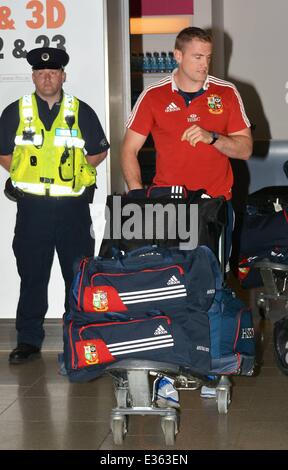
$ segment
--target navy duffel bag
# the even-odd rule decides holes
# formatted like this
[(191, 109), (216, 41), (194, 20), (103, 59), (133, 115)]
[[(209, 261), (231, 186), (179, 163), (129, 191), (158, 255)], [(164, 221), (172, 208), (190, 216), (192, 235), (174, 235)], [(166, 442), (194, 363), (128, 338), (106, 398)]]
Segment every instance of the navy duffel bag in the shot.
[(138, 318), (128, 317), (118, 313), (106, 313), (106, 322), (97, 322), (84, 325), (71, 321), (64, 322), (64, 350), (65, 368), (71, 382), (87, 382), (101, 375), (108, 365), (119, 360), (130, 358), (161, 361), (184, 367), (190, 368), (194, 360), (191, 356), (192, 352), (190, 336), (176, 322), (172, 322), (171, 317), (162, 313), (149, 312)]
[(70, 311), (64, 317), (64, 362), (70, 380), (85, 382), (101, 375), (108, 365), (120, 359), (127, 358), (157, 359), (176, 364), (194, 373), (204, 375), (213, 374), (243, 374), (250, 375), (253, 369), (255, 352), (253, 323), (251, 313), (239, 299), (230, 291), (222, 288), (222, 277), (217, 259), (209, 248), (202, 246), (190, 251), (181, 251), (177, 249), (164, 249), (149, 246), (138, 250), (134, 250), (121, 257), (107, 259), (99, 257), (83, 259), (78, 265), (70, 295)]

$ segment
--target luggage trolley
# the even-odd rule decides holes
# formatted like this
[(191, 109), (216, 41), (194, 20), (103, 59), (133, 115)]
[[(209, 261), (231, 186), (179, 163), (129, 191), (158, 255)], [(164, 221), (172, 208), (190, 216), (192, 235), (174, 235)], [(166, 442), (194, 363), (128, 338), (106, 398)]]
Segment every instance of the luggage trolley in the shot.
[[(288, 189), (287, 185), (288, 171), (288, 163), (286, 150), (281, 142), (275, 143), (271, 142), (271, 158), (262, 159), (256, 158), (251, 158), (248, 163), (251, 181), (253, 188), (251, 193), (248, 197), (248, 204), (264, 209), (264, 214), (269, 207), (274, 207), (275, 212), (283, 209), (282, 204), (287, 207), (288, 201)], [(260, 315), (264, 318), (269, 318), (271, 309), (270, 300), (285, 301), (285, 309), (287, 314), (288, 306), (288, 264), (274, 262), (264, 257), (252, 266), (259, 269), (264, 288), (264, 292), (260, 292), (257, 296), (256, 301), (260, 311)], [(275, 186), (270, 186), (272, 180)]]
[[(282, 327), (278, 324), (287, 317), (288, 309), (288, 266), (286, 254), (288, 247), (287, 229), (288, 225), (284, 221), (288, 222), (287, 216), (288, 198), (288, 188), (287, 184), (288, 170), (287, 152), (285, 147), (286, 142), (271, 142), (268, 158), (251, 158), (248, 162), (252, 192), (248, 196), (246, 210), (252, 205), (252, 216), (259, 215), (259, 226), (256, 219), (249, 225), (249, 217), (247, 217), (248, 224), (243, 226), (242, 230), (244, 234), (247, 227), (257, 236), (252, 239), (258, 243), (249, 251), (250, 236), (251, 232), (245, 237), (246, 243), (245, 256), (256, 257), (251, 266), (251, 274), (255, 275), (255, 284), (251, 283), (246, 287), (260, 287), (259, 279), (263, 288), (256, 296), (256, 304), (259, 309), (260, 316), (264, 319), (269, 319), (273, 324), (273, 336), (275, 357), (277, 366), (286, 374), (288, 370), (287, 365), (283, 366), (279, 357), (277, 342), (277, 336)], [(272, 301), (284, 304), (282, 319), (279, 320), (280, 312), (272, 309)], [(279, 251), (275, 254), (275, 248), (284, 251), (282, 259), (278, 257)], [(282, 225), (276, 214), (283, 214), (285, 218), (281, 215)], [(264, 223), (260, 223), (262, 215)], [(267, 216), (267, 222), (264, 221)]]
[[(171, 407), (162, 407), (157, 405), (155, 393), (155, 385), (157, 378), (167, 376), (175, 380), (174, 384), (175, 390), (185, 390), (194, 391), (200, 389), (203, 385), (216, 387), (216, 392), (215, 397), (219, 414), (227, 414), (229, 406), (231, 402), (231, 389), (232, 385), (229, 377), (224, 375), (212, 376), (200, 376), (183, 370), (175, 365), (161, 362), (129, 359), (120, 361), (107, 367), (106, 371), (112, 378), (117, 406), (111, 410), (110, 425), (115, 445), (122, 445), (126, 434), (128, 431), (128, 417), (132, 415), (157, 415), (161, 417), (161, 426), (164, 436), (166, 446), (173, 446), (175, 443), (175, 438), (179, 430), (180, 420), (180, 415), (178, 409)], [(224, 262), (224, 228), (219, 240), (219, 255), (221, 270), (223, 274), (225, 269)], [(152, 385), (150, 377), (155, 377)]]
[(259, 308), (261, 316), (265, 318), (270, 318), (270, 300), (285, 301), (285, 310), (288, 314), (288, 265), (286, 264), (275, 263), (268, 260), (268, 259), (264, 259), (257, 262), (254, 266), (260, 270), (260, 272), (264, 287), (264, 292), (260, 292), (257, 297), (256, 302)]
[[(219, 414), (227, 414), (231, 399), (231, 390), (232, 384), (227, 375), (216, 375), (202, 376), (183, 369), (176, 365), (167, 363), (148, 360), (126, 359), (107, 366), (105, 372), (112, 377), (116, 401), (116, 407), (111, 410), (111, 430), (116, 445), (122, 445), (128, 429), (128, 418), (132, 415), (157, 415), (161, 417), (161, 425), (165, 440), (166, 446), (174, 446), (176, 435), (179, 431), (180, 417), (179, 410), (173, 407), (159, 406), (156, 401), (155, 384), (159, 377), (169, 377), (174, 380), (174, 389), (179, 390), (189, 390), (194, 391), (199, 389), (204, 385), (216, 388), (215, 397)], [(223, 224), (219, 236), (217, 247), (221, 271), (224, 276), (225, 271), (224, 254), (224, 240), (225, 224)], [(109, 243), (103, 243), (100, 252), (100, 256), (111, 256)], [(125, 251), (125, 245), (118, 241), (118, 246)], [(110, 196), (109, 203), (112, 207), (112, 200)], [(133, 202), (133, 199), (127, 201)]]
[[(180, 418), (178, 410), (172, 407), (158, 407), (155, 398), (155, 387), (156, 379), (162, 376), (169, 376), (175, 380), (174, 385), (177, 390), (189, 390), (193, 391), (198, 389), (205, 383), (214, 384), (210, 381), (214, 379), (216, 385), (217, 377), (203, 378), (181, 372), (180, 368), (174, 365), (162, 362), (138, 360), (129, 359), (120, 361), (107, 367), (106, 372), (113, 377), (114, 388), (117, 405), (111, 412), (111, 429), (113, 436), (115, 445), (122, 445), (127, 430), (128, 418), (131, 415), (157, 415), (161, 416), (161, 425), (167, 447), (175, 445), (175, 437), (178, 432)], [(226, 414), (231, 400), (231, 382), (227, 376), (220, 376), (216, 388), (216, 400), (219, 414)], [(149, 376), (156, 377), (151, 385)]]
[[(255, 250), (249, 253), (250, 256), (261, 254), (251, 267), (253, 269), (259, 270), (264, 290), (259, 293), (256, 298), (256, 303), (259, 308), (260, 314), (263, 318), (270, 318), (271, 306), (271, 300), (280, 301), (285, 301), (285, 310), (288, 311), (288, 265), (284, 256), (281, 263), (277, 260), (280, 258), (275, 255), (275, 260), (267, 253), (262, 254), (262, 250), (268, 250), (267, 246), (270, 244), (270, 250), (279, 245), (286, 253), (288, 248), (287, 229), (288, 222), (286, 214), (288, 201), (288, 190), (287, 186), (266, 187), (248, 196), (248, 205), (256, 210), (255, 216), (252, 210), (252, 218), (251, 231), (249, 220), (250, 215), (247, 216), (247, 223), (243, 228), (245, 250), (247, 251), (247, 242), (251, 233)], [(255, 247), (255, 237), (258, 228), (260, 247)], [(287, 224), (277, 226), (279, 223), (278, 215), (281, 216), (281, 220), (287, 220)], [(265, 222), (267, 216), (268, 231), (261, 219)], [(248, 227), (248, 234), (244, 235)], [(271, 216), (274, 218), (269, 222)], [(253, 216), (258, 218), (253, 220)], [(263, 238), (260, 237), (263, 232)], [(277, 241), (274, 240), (274, 235)]]

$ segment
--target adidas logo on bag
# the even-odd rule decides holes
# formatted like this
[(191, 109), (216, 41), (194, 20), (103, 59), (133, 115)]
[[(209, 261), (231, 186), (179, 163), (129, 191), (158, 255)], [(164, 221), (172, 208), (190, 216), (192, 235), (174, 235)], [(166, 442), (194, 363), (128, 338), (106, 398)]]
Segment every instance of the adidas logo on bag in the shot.
[(180, 111), (180, 108), (173, 102), (172, 102), (166, 107), (165, 112), (171, 112)]
[(180, 284), (180, 282), (174, 274), (168, 281), (167, 283), (168, 287), (169, 285), (173, 285)]
[(154, 335), (159, 335), (166, 334), (168, 333), (162, 325), (159, 325), (156, 330), (155, 329)]
[(179, 199), (183, 199), (184, 198), (184, 194), (183, 187), (181, 186), (172, 186), (171, 189), (171, 198)]

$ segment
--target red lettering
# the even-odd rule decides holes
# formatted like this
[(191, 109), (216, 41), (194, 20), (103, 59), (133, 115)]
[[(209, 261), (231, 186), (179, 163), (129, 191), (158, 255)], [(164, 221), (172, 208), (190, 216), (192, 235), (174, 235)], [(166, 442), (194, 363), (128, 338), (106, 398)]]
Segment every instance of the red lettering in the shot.
[[(66, 17), (66, 13), (65, 8), (63, 4), (60, 0), (46, 0), (46, 21), (48, 29), (54, 29), (58, 28), (62, 26), (64, 22)], [(26, 21), (27, 27), (34, 29), (38, 29), (42, 27), (45, 23), (44, 7), (43, 5), (44, 1), (36, 0), (31, 0), (26, 4), (26, 9), (32, 9), (32, 19)]]
[[(66, 15), (65, 8), (61, 1), (57, 0), (46, 0), (46, 4), (47, 24), (47, 28), (49, 29), (54, 28), (58, 28), (62, 26), (65, 20)], [(57, 13), (57, 17), (55, 17), (55, 13)]]
[(0, 29), (2, 30), (11, 29), (15, 29), (14, 22), (10, 17), (11, 13), (11, 9), (10, 8), (5, 6), (1, 6), (0, 9)]
[(43, 14), (44, 8), (42, 3), (38, 0), (32, 0), (27, 3), (26, 8), (29, 9), (33, 9), (32, 14), (33, 20), (27, 20), (26, 23), (29, 28), (34, 29), (38, 29), (42, 27), (44, 23), (44, 18)]

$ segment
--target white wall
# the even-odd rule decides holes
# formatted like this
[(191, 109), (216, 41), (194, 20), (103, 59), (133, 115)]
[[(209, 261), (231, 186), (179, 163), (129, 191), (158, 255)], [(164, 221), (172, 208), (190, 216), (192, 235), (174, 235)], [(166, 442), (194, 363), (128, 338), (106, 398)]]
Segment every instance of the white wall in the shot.
[[(9, 102), (16, 100), (19, 96), (33, 91), (30, 67), (24, 58), (16, 59), (12, 54), (14, 41), (19, 38), (25, 41), (27, 51), (38, 46), (34, 40), (41, 34), (47, 35), (50, 39), (57, 34), (63, 35), (66, 39), (66, 47), (70, 57), (70, 62), (66, 68), (67, 76), (67, 81), (64, 88), (66, 92), (71, 93), (90, 104), (96, 111), (109, 140), (107, 96), (108, 92), (107, 62), (106, 51), (106, 27), (105, 0), (86, 0), (82, 2), (75, 0), (60, 0), (66, 10), (66, 20), (62, 27), (55, 29), (46, 29), (45, 25), (38, 29), (29, 29), (24, 22), (31, 17), (32, 11), (25, 8), (28, 2), (16, 0), (10, 0), (6, 3), (11, 9), (11, 17), (15, 22), (15, 30), (2, 30), (0, 35), (4, 40), (4, 59), (0, 60), (0, 113)], [(1, 230), (0, 261), (0, 295), (1, 301), (0, 318), (14, 318), (15, 314), (19, 292), (19, 281), (14, 258), (11, 246), (15, 221), (16, 204), (6, 199), (1, 190), (0, 196)], [(90, 206), (96, 235), (96, 249), (99, 249), (104, 227), (104, 205), (110, 183), (107, 170), (109, 159), (98, 166), (97, 189), (93, 206)], [(49, 289), (49, 309), (47, 317), (54, 318), (61, 317), (64, 310), (64, 286), (57, 257), (55, 257)], [(0, 183), (2, 190), (8, 175), (5, 170), (0, 169)], [(44, 6), (47, 2), (41, 1)]]
[[(254, 135), (256, 140), (287, 140), (288, 73), (287, 58), (288, 31), (287, 27), (288, 9), (288, 0), (277, 0), (273, 2), (266, 0), (194, 0), (194, 10), (193, 25), (205, 28), (213, 28), (215, 48), (213, 66), (213, 73), (232, 81), (237, 85), (242, 96), (246, 109), (251, 121), (257, 126)], [(224, 71), (221, 56), (223, 48), (223, 39), (218, 33), (222, 23), (223, 27), (225, 50), (225, 56)], [(217, 9), (223, 13), (223, 22), (217, 15)]]
[[(225, 31), (232, 37), (233, 49), (229, 70), (229, 75), (246, 82), (256, 89), (263, 105), (263, 109), (269, 123), (272, 139), (280, 140), (288, 138), (287, 123), (287, 114), (288, 110), (285, 98), (287, 91), (285, 85), (288, 80), (288, 60), (287, 55), (288, 33), (287, 25), (288, 13), (288, 0), (277, 0), (273, 2), (266, 0), (224, 0), (224, 21)], [(267, 136), (260, 133), (259, 138)]]
[(157, 52), (161, 53), (162, 51), (166, 52), (171, 51), (173, 51), (175, 42), (175, 39), (177, 35), (177, 33), (173, 34), (159, 34), (161, 35), (149, 34), (143, 35), (143, 51), (144, 53), (149, 52)]
[[(212, 3), (210, 3), (214, 0), (194, 0), (194, 5), (193, 26), (194, 26), (202, 28), (206, 28), (211, 26), (212, 22)], [(218, 0), (216, 0), (217, 3)]]

